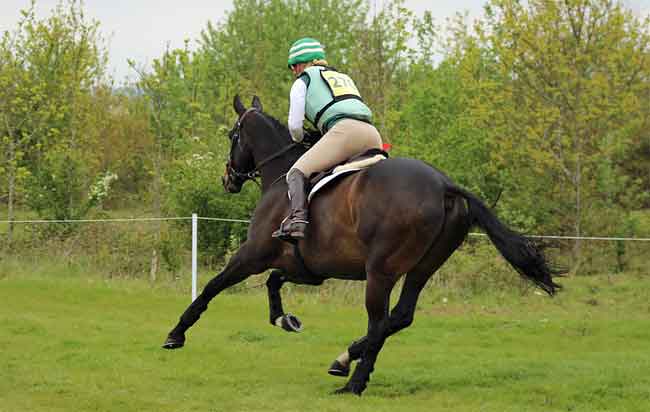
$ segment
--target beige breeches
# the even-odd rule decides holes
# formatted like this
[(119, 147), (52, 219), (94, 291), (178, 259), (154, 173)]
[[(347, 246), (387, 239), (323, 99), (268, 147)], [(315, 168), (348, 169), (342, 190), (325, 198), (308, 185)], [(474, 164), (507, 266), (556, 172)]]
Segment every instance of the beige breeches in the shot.
[(356, 155), (373, 148), (382, 149), (382, 143), (381, 137), (375, 127), (367, 123), (352, 119), (343, 119), (334, 125), (316, 144), (300, 157), (292, 167), (300, 170), (304, 175), (308, 177), (313, 173), (324, 171)]

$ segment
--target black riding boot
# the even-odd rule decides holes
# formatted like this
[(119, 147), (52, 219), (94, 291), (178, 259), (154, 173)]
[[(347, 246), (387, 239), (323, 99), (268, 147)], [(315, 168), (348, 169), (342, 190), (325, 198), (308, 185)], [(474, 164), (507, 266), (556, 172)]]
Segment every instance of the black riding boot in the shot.
[(299, 169), (292, 168), (287, 175), (288, 188), (290, 199), (291, 212), (282, 222), (279, 229), (271, 235), (275, 238), (279, 238), (286, 241), (292, 242), (305, 237), (305, 229), (308, 223), (308, 211), (307, 196), (308, 180)]

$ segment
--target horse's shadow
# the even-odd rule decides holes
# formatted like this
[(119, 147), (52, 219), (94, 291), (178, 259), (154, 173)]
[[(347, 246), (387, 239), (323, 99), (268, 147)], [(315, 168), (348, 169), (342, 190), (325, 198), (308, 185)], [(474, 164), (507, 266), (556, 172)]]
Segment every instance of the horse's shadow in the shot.
[(436, 392), (438, 386), (442, 387), (443, 385), (439, 385), (435, 381), (421, 378), (407, 376), (396, 379), (390, 379), (386, 376), (378, 376), (372, 382), (372, 389), (364, 395), (371, 397), (374, 396), (382, 398), (397, 398), (413, 396), (421, 392), (426, 393), (432, 393)]

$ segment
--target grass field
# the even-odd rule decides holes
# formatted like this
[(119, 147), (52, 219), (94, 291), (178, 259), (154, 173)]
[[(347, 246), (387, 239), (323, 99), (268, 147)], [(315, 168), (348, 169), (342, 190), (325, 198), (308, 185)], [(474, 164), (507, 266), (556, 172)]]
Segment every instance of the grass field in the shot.
[(267, 324), (267, 303), (264, 289), (218, 295), (197, 325), (189, 331), (187, 347), (173, 352), (159, 349), (164, 338), (188, 302), (188, 295), (168, 286), (155, 286), (136, 280), (102, 280), (99, 276), (63, 275), (61, 269), (28, 274), (0, 274), (0, 411), (378, 411), (650, 411), (650, 278), (616, 276), (564, 279), (565, 291), (555, 299), (515, 290), (472, 298), (423, 296), (413, 327), (389, 339), (379, 359), (369, 387), (362, 397), (330, 395), (345, 381), (325, 374), (330, 363), (351, 340), (364, 334), (365, 312), (362, 305), (350, 305), (316, 293), (288, 293), (284, 306), (303, 320), (306, 329), (300, 334), (290, 334)]

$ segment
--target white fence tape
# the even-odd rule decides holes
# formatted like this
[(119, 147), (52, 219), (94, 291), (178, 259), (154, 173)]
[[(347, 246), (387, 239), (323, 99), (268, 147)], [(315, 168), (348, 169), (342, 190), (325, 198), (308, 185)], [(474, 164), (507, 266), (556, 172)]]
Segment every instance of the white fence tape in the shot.
[[(201, 217), (194, 214), (190, 217), (159, 217), (137, 218), (92, 219), (66, 220), (0, 220), (0, 224), (7, 224), (11, 223), (18, 224), (62, 223), (101, 223), (147, 221), (166, 221), (194, 220), (215, 221), (235, 223), (245, 223), (249, 224), (251, 220), (223, 218)], [(588, 240), (611, 241), (642, 241), (649, 242), (650, 238), (614, 237), (592, 236), (571, 236), (549, 235), (525, 235), (530, 238), (571, 240)], [(471, 232), (469, 236), (487, 236), (487, 234)]]
[(198, 218), (199, 220), (212, 221), (230, 222), (239, 223), (250, 223), (250, 220), (233, 219), (219, 218), (199, 217)]
[[(201, 217), (193, 213), (191, 217), (165, 217), (131, 218), (97, 219), (61, 220), (0, 220), (0, 224), (7, 224), (11, 223), (18, 224), (64, 223), (105, 223), (147, 221), (170, 221), (191, 220), (192, 224), (192, 288), (191, 290), (193, 302), (197, 296), (198, 274), (197, 262), (198, 250), (198, 220), (249, 224), (251, 220), (221, 218)], [(575, 236), (535, 235), (526, 235), (530, 238), (547, 239), (576, 240), (619, 241), (638, 241), (649, 242), (650, 238), (611, 237)], [(484, 238), (487, 234), (471, 232), (469, 236), (479, 236)]]
[(105, 222), (109, 223), (118, 222), (150, 221), (183, 220), (191, 220), (191, 217), (152, 217), (150, 218), (125, 218), (103, 219), (90, 219), (68, 220), (15, 220), (11, 221), (7, 220), (1, 220), (0, 223), (4, 223), (7, 224), (12, 223), (16, 224), (47, 223), (101, 223)]

